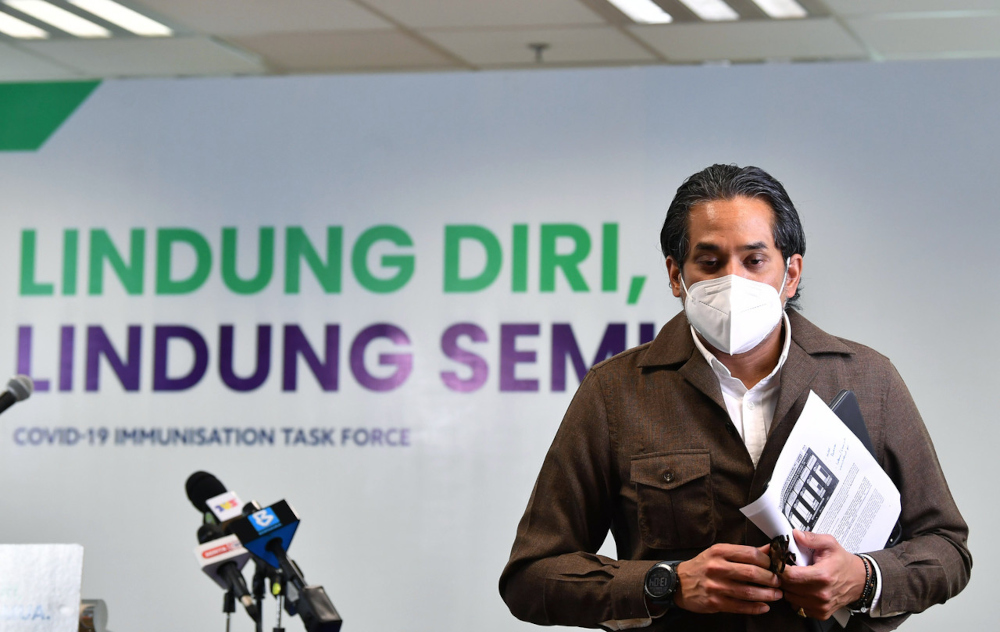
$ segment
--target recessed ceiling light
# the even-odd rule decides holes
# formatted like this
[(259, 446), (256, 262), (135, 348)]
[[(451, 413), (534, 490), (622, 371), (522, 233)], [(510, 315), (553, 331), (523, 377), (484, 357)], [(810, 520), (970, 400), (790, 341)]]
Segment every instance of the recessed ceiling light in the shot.
[(657, 4), (651, 0), (607, 0), (634, 21), (639, 23), (654, 24), (663, 24), (672, 22), (673, 18), (667, 13)]
[(170, 28), (112, 0), (68, 0), (70, 4), (74, 5), (138, 35), (154, 37), (170, 36), (174, 33)]
[(781, 19), (790, 18), (804, 18), (808, 16), (808, 12), (795, 0), (753, 0), (769, 17)]
[(19, 11), (81, 38), (107, 38), (112, 36), (110, 31), (73, 13), (42, 0), (4, 0), (5, 4)]
[(44, 39), (49, 37), (49, 33), (33, 25), (23, 21), (8, 14), (0, 12), (0, 32), (12, 37), (23, 39)]
[(730, 7), (727, 3), (722, 0), (682, 0), (680, 1), (699, 17), (704, 20), (709, 21), (715, 21), (738, 20), (740, 16), (737, 12)]

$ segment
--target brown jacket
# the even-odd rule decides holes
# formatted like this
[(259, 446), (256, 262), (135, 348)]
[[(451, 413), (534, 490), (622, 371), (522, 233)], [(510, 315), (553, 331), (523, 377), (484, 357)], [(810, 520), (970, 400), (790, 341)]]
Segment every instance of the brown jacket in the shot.
[[(500, 581), (500, 592), (514, 616), (534, 623), (595, 627), (604, 622), (648, 619), (643, 596), (643, 576), (655, 561), (689, 559), (714, 543), (765, 544), (768, 539), (738, 511), (760, 496), (811, 389), (828, 403), (843, 388), (856, 393), (880, 463), (901, 491), (903, 540), (894, 548), (872, 553), (884, 577), (881, 598), (884, 612), (919, 612), (958, 593), (968, 583), (972, 562), (966, 544), (968, 529), (953, 500), (924, 425), (902, 380), (887, 358), (862, 345), (828, 335), (794, 311), (789, 313), (793, 341), (781, 372), (778, 400), (769, 435), (756, 469), (727, 413), (716, 375), (695, 348), (683, 312), (666, 324), (654, 340), (595, 366), (584, 379), (567, 412), (543, 464)], [(814, 624), (796, 616), (787, 602), (779, 602), (764, 616), (702, 615), (676, 610), (652, 622), (651, 630), (809, 630)], [(855, 615), (847, 630), (888, 630), (897, 627), (906, 616), (877, 619)], [(596, 555), (610, 529), (616, 541), (619, 561)]]

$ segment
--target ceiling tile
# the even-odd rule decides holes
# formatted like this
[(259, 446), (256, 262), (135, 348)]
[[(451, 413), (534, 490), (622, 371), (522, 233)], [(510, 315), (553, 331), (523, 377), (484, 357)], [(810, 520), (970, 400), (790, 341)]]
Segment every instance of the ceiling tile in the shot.
[(64, 67), (40, 58), (35, 54), (27, 52), (0, 42), (0, 81), (44, 81), (79, 78), (80, 74)]
[(216, 0), (141, 0), (144, 4), (163, 16), (177, 21), (179, 26), (185, 26), (203, 34), (225, 36), (246, 35), (281, 32), (381, 29), (392, 28), (391, 24), (349, 0)]
[(876, 51), (889, 58), (904, 58), (925, 57), (930, 54), (948, 56), (983, 55), (1000, 55), (1000, 16), (990, 17), (959, 17), (939, 18), (875, 19), (857, 18), (849, 21), (849, 26)]
[(1000, 0), (825, 0), (825, 4), (836, 14), (843, 16), (866, 15), (917, 12), (934, 12), (1000, 10)]
[(695, 23), (632, 27), (633, 32), (667, 57), (668, 61), (689, 62), (732, 60), (737, 61), (749, 61), (773, 59), (818, 59), (867, 57), (865, 50), (832, 18), (797, 20), (766, 20), (719, 23)]
[(78, 69), (87, 76), (106, 77), (167, 76), (258, 74), (266, 69), (250, 56), (205, 38), (197, 37), (180, 37), (176, 38), (130, 38), (99, 40), (68, 40), (28, 42), (21, 44), (42, 56)]
[(358, 0), (363, 4), (373, 7), (409, 27), (417, 29), (505, 27), (538, 27), (563, 25), (605, 24), (603, 19), (577, 0), (423, 0), (418, 2), (413, 0)]
[(332, 72), (350, 70), (376, 70), (397, 69), (401, 70), (458, 67), (458, 62), (400, 31), (358, 31), (261, 35), (230, 39), (236, 44), (263, 57), (271, 67), (286, 72)]
[(536, 54), (529, 44), (544, 43), (549, 45), (542, 53), (544, 62), (558, 64), (644, 62), (656, 61), (656, 57), (630, 38), (612, 27), (580, 27), (582, 28), (463, 31), (427, 31), (424, 35), (475, 66), (508, 65), (536, 65)]

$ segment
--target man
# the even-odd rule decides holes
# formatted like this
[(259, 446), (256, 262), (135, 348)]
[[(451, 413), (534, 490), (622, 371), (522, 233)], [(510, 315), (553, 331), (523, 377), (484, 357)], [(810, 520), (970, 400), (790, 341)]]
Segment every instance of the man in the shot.
[[(759, 168), (716, 164), (684, 181), (669, 208), (660, 236), (673, 294), (684, 302), (684, 311), (666, 324), (654, 340), (593, 367), (575, 395), (541, 469), (500, 582), (501, 594), (515, 616), (536, 623), (624, 629), (650, 626), (664, 630), (812, 630), (843, 606), (853, 611), (847, 630), (890, 630), (908, 615), (950, 598), (967, 585), (971, 568), (966, 526), (950, 494), (928, 434), (901, 378), (888, 360), (867, 347), (829, 335), (793, 311), (802, 274), (805, 239), (798, 215), (782, 185)], [(762, 494), (781, 450), (812, 389), (828, 403), (843, 388), (856, 392), (880, 464), (901, 491), (903, 540), (890, 549), (855, 556), (830, 536), (795, 532), (798, 543), (815, 550), (813, 565), (771, 572), (768, 539), (738, 511)], [(616, 541), (619, 561), (596, 555), (610, 528)]]

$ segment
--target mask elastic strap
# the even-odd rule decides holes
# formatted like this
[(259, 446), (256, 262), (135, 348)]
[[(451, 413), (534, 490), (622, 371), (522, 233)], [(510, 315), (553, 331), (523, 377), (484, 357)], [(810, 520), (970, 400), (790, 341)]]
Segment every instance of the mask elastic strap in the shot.
[(787, 275), (790, 265), (790, 256), (786, 260), (786, 268), (784, 273), (780, 291), (779, 292), (779, 300), (781, 300), (783, 293), (784, 295), (786, 281), (787, 279)]

